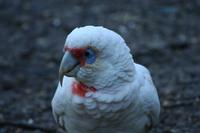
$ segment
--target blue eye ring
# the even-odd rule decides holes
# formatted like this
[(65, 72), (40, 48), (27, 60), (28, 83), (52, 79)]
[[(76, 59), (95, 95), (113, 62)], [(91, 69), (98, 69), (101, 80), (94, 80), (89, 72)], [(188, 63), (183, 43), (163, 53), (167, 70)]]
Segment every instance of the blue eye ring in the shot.
[(96, 60), (96, 56), (95, 51), (91, 48), (87, 48), (85, 53), (86, 63), (89, 64), (93, 64), (95, 61)]

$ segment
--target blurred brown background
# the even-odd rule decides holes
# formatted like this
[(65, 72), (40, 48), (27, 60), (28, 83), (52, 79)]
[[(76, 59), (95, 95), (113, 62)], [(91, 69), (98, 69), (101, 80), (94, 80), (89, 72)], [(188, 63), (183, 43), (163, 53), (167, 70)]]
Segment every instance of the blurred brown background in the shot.
[(61, 133), (58, 129), (53, 119), (50, 104), (58, 82), (58, 71), (59, 65), (62, 55), (62, 48), (67, 34), (76, 27), (87, 25), (102, 25), (115, 31), (124, 37), (127, 43), (130, 47), (135, 61), (146, 66), (150, 69), (154, 81), (157, 87), (161, 102), (162, 108), (160, 123), (153, 131), (155, 133), (200, 133), (200, 44), (199, 46), (200, 38), (200, 0), (116, 0), (117, 1), (99, 0), (72, 0), (42, 0), (0, 0), (0, 84), (0, 133)]

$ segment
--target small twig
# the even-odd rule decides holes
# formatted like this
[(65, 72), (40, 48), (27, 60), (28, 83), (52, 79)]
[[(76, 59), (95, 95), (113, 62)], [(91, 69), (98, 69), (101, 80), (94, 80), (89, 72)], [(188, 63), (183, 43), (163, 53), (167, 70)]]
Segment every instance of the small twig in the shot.
[(0, 127), (4, 127), (9, 126), (16, 127), (29, 130), (38, 130), (48, 133), (55, 133), (56, 131), (57, 130), (53, 128), (49, 128), (36, 125), (24, 123), (22, 122), (18, 122), (4, 121), (0, 121)]
[(177, 102), (179, 103), (175, 103), (164, 105), (162, 106), (165, 108), (173, 108), (185, 106), (191, 105), (193, 103), (183, 102)]
[(191, 99), (193, 100), (183, 101), (173, 103), (169, 104), (171, 103), (165, 104), (162, 106), (167, 109), (170, 108), (174, 108), (188, 106), (193, 105), (195, 103), (200, 103), (200, 100), (199, 99), (195, 100), (197, 99)]

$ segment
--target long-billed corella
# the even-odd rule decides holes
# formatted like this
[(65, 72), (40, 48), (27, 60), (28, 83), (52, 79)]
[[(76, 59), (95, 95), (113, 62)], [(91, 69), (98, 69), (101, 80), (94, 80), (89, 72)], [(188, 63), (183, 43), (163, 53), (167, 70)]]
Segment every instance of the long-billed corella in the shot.
[(76, 28), (67, 36), (64, 48), (64, 55), (60, 65), (59, 76), (60, 81), (53, 99), (52, 102), (53, 113), (57, 123), (68, 133), (148, 133), (152, 127), (158, 122), (160, 111), (160, 104), (156, 89), (152, 81), (149, 71), (144, 66), (134, 63), (130, 50), (121, 36), (111, 30), (98, 26), (86, 26), (84, 27)]

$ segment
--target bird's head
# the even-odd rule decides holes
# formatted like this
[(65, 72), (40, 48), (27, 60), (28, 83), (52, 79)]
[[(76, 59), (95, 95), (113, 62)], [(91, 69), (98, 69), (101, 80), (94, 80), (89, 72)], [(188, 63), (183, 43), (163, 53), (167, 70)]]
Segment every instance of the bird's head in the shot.
[(97, 89), (101, 89), (107, 87), (107, 88), (116, 85), (121, 82), (122, 84), (124, 81), (128, 82), (133, 80), (134, 75), (135, 71), (134, 62), (130, 53), (129, 49), (121, 36), (114, 32), (105, 28), (97, 26), (84, 26), (86, 27), (77, 28), (72, 31), (67, 37), (64, 47), (64, 55), (60, 66), (59, 75), (60, 81), (62, 85), (63, 76), (74, 77), (78, 81), (82, 82), (88, 86), (92, 86)]

